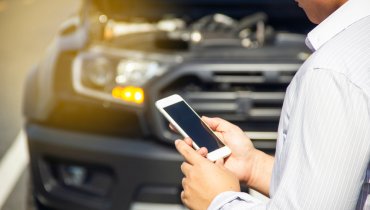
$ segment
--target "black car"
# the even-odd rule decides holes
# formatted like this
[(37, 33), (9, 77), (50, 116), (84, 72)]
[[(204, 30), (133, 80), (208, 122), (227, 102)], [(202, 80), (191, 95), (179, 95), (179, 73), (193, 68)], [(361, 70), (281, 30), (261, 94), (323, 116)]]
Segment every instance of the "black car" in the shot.
[(172, 141), (180, 137), (169, 130), (168, 123), (155, 108), (154, 104), (156, 100), (175, 93), (180, 95), (201, 115), (221, 117), (238, 125), (251, 137), (256, 147), (270, 153), (274, 152), (277, 127), (284, 94), (287, 86), (302, 62), (310, 55), (304, 44), (305, 34), (311, 27), (304, 14), (292, 0), (88, 0), (84, 0), (79, 12), (64, 23), (41, 62), (29, 74), (25, 85), (24, 106), (25, 124), (29, 147), (34, 198), (39, 209), (66, 209), (71, 210), (92, 209), (183, 209), (180, 198), (182, 173), (179, 169), (182, 159), (175, 149)]

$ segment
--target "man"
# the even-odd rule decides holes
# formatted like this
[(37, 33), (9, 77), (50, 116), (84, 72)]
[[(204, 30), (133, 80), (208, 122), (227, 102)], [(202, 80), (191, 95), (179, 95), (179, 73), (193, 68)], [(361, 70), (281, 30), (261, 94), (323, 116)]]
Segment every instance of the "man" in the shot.
[[(254, 148), (250, 140), (238, 127), (221, 119), (203, 117), (204, 121), (209, 125), (232, 151), (231, 157), (213, 163), (204, 158), (207, 152), (204, 147), (197, 152), (190, 147), (192, 140), (176, 141), (176, 147), (186, 160), (180, 167), (184, 174), (182, 200), (190, 209), (296, 209), (354, 209), (360, 194), (370, 156), (370, 0), (296, 0), (311, 21), (319, 25), (307, 35), (306, 43), (313, 53), (296, 74), (287, 90), (280, 120), (275, 158)], [(245, 193), (240, 192), (240, 182), (272, 198), (268, 203), (264, 203)]]

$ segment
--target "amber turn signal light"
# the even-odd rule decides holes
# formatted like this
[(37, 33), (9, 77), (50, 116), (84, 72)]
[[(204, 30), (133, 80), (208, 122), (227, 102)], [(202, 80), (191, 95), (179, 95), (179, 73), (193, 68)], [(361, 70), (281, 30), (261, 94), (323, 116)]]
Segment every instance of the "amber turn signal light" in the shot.
[(133, 86), (128, 86), (124, 87), (120, 86), (116, 86), (118, 87), (114, 87), (112, 91), (112, 96), (115, 98), (120, 99), (126, 102), (138, 104), (142, 104), (144, 101), (144, 92), (142, 88)]

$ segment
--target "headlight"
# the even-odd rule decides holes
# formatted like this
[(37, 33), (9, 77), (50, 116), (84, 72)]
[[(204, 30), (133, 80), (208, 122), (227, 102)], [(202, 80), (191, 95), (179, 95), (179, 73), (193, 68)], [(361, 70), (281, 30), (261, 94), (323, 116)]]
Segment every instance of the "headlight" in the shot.
[(162, 61), (152, 60), (140, 58), (139, 59), (136, 53), (136, 57), (129, 57), (127, 53), (108, 53), (102, 50), (96, 51), (92, 50), (92, 51), (82, 53), (77, 56), (73, 64), (73, 88), (79, 93), (86, 96), (102, 100), (131, 106), (142, 106), (144, 99), (144, 93), (143, 88), (147, 82), (149, 80), (164, 73), (167, 69), (169, 64)]
[(82, 78), (84, 83), (91, 83), (91, 85), (94, 85), (98, 87), (104, 87), (108, 85), (112, 82), (114, 75), (114, 66), (111, 62), (111, 61), (106, 58), (102, 57), (99, 57), (95, 59), (88, 62), (84, 63), (82, 67), (83, 69), (83, 78)]
[(117, 75), (115, 79), (116, 83), (121, 85), (130, 84), (134, 84), (139, 86), (145, 84), (146, 81), (151, 78), (157, 74), (160, 68), (159, 64), (157, 62), (128, 60), (124, 60), (120, 61), (117, 67)]

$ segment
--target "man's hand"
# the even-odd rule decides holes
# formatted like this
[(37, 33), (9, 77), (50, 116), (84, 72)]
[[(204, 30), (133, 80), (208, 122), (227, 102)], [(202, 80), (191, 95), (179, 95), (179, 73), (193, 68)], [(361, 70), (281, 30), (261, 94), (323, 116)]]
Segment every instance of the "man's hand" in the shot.
[(221, 140), (224, 144), (230, 148), (232, 152), (230, 156), (225, 159), (224, 166), (234, 173), (238, 178), (241, 181), (246, 183), (250, 180), (253, 164), (254, 163), (251, 158), (254, 155), (252, 155), (256, 150), (248, 136), (237, 126), (227, 121), (220, 118), (214, 118), (202, 117), (202, 119), (216, 134)]
[(180, 166), (184, 176), (182, 183), (184, 191), (181, 194), (181, 198), (184, 204), (189, 208), (194, 210), (197, 209), (202, 210), (207, 209), (213, 199), (219, 194), (226, 191), (240, 191), (240, 186), (237, 177), (223, 166), (220, 160), (214, 163), (205, 158), (186, 143), (178, 139), (175, 143), (177, 149), (186, 161)]
[[(248, 161), (249, 154), (255, 149), (251, 141), (239, 127), (224, 120), (219, 118), (209, 118), (203, 116), (202, 120), (212, 129), (222, 142), (230, 148), (232, 152), (230, 156), (225, 159), (225, 167), (231, 171), (237, 176), (240, 181), (247, 183), (249, 179), (252, 165), (251, 166), (252, 161)], [(198, 153), (205, 157), (208, 153), (207, 148), (203, 147), (198, 150)], [(190, 146), (192, 146), (192, 140), (189, 138), (185, 138), (184, 141)], [(170, 124), (170, 128), (174, 131), (177, 132), (176, 128)]]
[[(273, 157), (262, 152), (254, 148), (253, 144), (247, 135), (237, 126), (229, 122), (219, 118), (212, 118), (202, 117), (202, 120), (212, 129), (225, 145), (231, 149), (231, 155), (225, 159), (224, 166), (236, 175), (239, 180), (245, 183), (250, 187), (258, 191), (267, 196), (269, 196), (269, 189), (274, 159)], [(205, 158), (208, 152), (207, 149), (203, 147), (197, 151)], [(192, 146), (192, 140), (188, 138), (183, 139), (188, 145)]]

